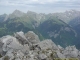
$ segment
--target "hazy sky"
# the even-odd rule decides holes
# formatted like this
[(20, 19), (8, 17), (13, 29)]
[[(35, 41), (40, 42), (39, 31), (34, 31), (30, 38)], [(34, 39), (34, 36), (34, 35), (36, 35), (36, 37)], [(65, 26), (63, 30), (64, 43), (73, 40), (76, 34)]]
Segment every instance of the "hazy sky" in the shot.
[(29, 11), (28, 10), (40, 13), (47, 13), (60, 12), (67, 10), (73, 9), (78, 10), (80, 10), (80, 0), (0, 0), (0, 14), (7, 13), (7, 14), (11, 13), (15, 10), (17, 9), (18, 10), (25, 12)]

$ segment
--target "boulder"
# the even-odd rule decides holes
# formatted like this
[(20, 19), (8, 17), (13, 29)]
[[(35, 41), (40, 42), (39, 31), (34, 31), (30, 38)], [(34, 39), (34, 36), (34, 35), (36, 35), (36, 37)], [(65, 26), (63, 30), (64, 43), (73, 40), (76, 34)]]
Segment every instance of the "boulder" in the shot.
[(73, 58), (74, 56), (74, 58), (78, 57), (79, 53), (78, 55), (79, 52), (76, 48), (75, 46), (68, 46), (68, 48), (67, 46), (63, 52), (64, 55), (68, 58)]
[(23, 46), (19, 43), (17, 39), (9, 35), (2, 37), (1, 40), (3, 44), (3, 48), (2, 46), (3, 51), (9, 51), (11, 49), (18, 50), (22, 48)]
[(15, 33), (14, 35), (19, 41), (22, 45), (26, 44), (31, 45), (31, 44), (27, 39), (22, 31)]
[(37, 35), (32, 31), (30, 31), (26, 33), (25, 36), (28, 40), (30, 42), (33, 44), (39, 43), (40, 41), (38, 35)]
[(44, 40), (39, 43), (38, 44), (38, 45), (42, 50), (51, 49), (57, 50), (58, 48), (54, 42), (51, 41), (53, 40), (47, 39), (45, 40)]

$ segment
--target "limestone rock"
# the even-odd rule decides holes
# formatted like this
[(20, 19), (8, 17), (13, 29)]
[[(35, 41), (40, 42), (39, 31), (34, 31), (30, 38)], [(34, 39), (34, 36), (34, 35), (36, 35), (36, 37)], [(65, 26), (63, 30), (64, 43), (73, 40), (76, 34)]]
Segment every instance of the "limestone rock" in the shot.
[(17, 39), (9, 35), (2, 37), (1, 40), (3, 44), (3, 48), (2, 46), (3, 51), (8, 51), (10, 49), (14, 49), (14, 50), (23, 48), (22, 47), (22, 46), (18, 41)]
[[(75, 46), (68, 46), (68, 48), (67, 46), (63, 52), (64, 55), (69, 58), (70, 57), (74, 58), (73, 57), (75, 58), (79, 56), (78, 55), (79, 51), (77, 50)], [(66, 53), (65, 54), (65, 52), (66, 52)]]
[(56, 52), (58, 56), (58, 57), (62, 59), (66, 58), (63, 54), (58, 51)]
[(58, 49), (55, 43), (51, 42), (53, 41), (49, 39), (45, 39), (47, 40), (41, 41), (42, 42), (38, 43), (38, 47), (39, 45), (42, 50), (49, 49)]
[(52, 40), (48, 39), (41, 41), (40, 41), (38, 37), (34, 32), (30, 31), (28, 33), (24, 34), (23, 32), (19, 32), (15, 33), (15, 36), (9, 36), (11, 35), (4, 36), (1, 38), (0, 39), (0, 54), (2, 57), (1, 56), (0, 60), (6, 60), (4, 59), (11, 60), (54, 60), (54, 58), (58, 58), (62, 59), (67, 58), (76, 58), (80, 59), (80, 51), (78, 49), (77, 50), (75, 46), (68, 46), (65, 48), (61, 47), (60, 45), (56, 45)]
[(22, 31), (21, 31), (19, 32), (18, 32), (14, 34), (17, 39), (18, 39), (20, 43), (24, 45), (24, 44), (28, 44), (31, 45), (31, 44), (27, 39)]
[(2, 50), (3, 44), (0, 40), (0, 54), (1, 54), (3, 50), (3, 48)]
[(30, 49), (28, 45), (29, 44), (25, 44), (21, 49), (21, 51), (25, 54), (27, 54), (28, 53)]
[(44, 54), (39, 54), (39, 59), (42, 60), (46, 60), (47, 58), (48, 57)]
[(39, 43), (40, 41), (38, 35), (37, 35), (32, 31), (30, 31), (25, 34), (25, 35), (29, 42), (31, 42), (33, 44)]

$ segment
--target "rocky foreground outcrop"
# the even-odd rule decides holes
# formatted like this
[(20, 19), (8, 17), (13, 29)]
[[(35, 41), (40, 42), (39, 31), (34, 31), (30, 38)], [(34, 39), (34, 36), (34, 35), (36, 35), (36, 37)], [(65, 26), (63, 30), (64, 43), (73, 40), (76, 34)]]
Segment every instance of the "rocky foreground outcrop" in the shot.
[(30, 31), (25, 34), (21, 31), (16, 33), (15, 32), (14, 36), (9, 36), (11, 35), (4, 36), (1, 38), (0, 39), (0, 60), (52, 60), (61, 59), (65, 59), (69, 60), (70, 58), (79, 59), (80, 60), (80, 51), (75, 48), (77, 47), (73, 46), (69, 46), (65, 48), (61, 47), (60, 45), (56, 45), (52, 40), (48, 39), (41, 41), (40, 42), (39, 38), (34, 32)]

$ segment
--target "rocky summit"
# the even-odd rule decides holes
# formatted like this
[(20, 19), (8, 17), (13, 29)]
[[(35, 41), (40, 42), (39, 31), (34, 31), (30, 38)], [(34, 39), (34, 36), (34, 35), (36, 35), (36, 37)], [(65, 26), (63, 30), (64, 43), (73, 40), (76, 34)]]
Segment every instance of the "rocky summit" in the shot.
[(24, 33), (21, 31), (19, 32), (14, 33), (14, 35), (12, 36), (9, 35), (1, 37), (0, 40), (0, 60), (49, 60), (64, 59), (68, 59), (66, 60), (73, 59), (80, 60), (80, 51), (78, 49), (77, 50), (75, 46), (68, 46), (65, 48), (61, 47), (60, 45), (56, 45), (51, 39), (46, 39), (42, 41), (40, 41), (39, 36), (38, 38), (38, 34), (37, 36), (33, 31), (26, 32), (28, 33)]

